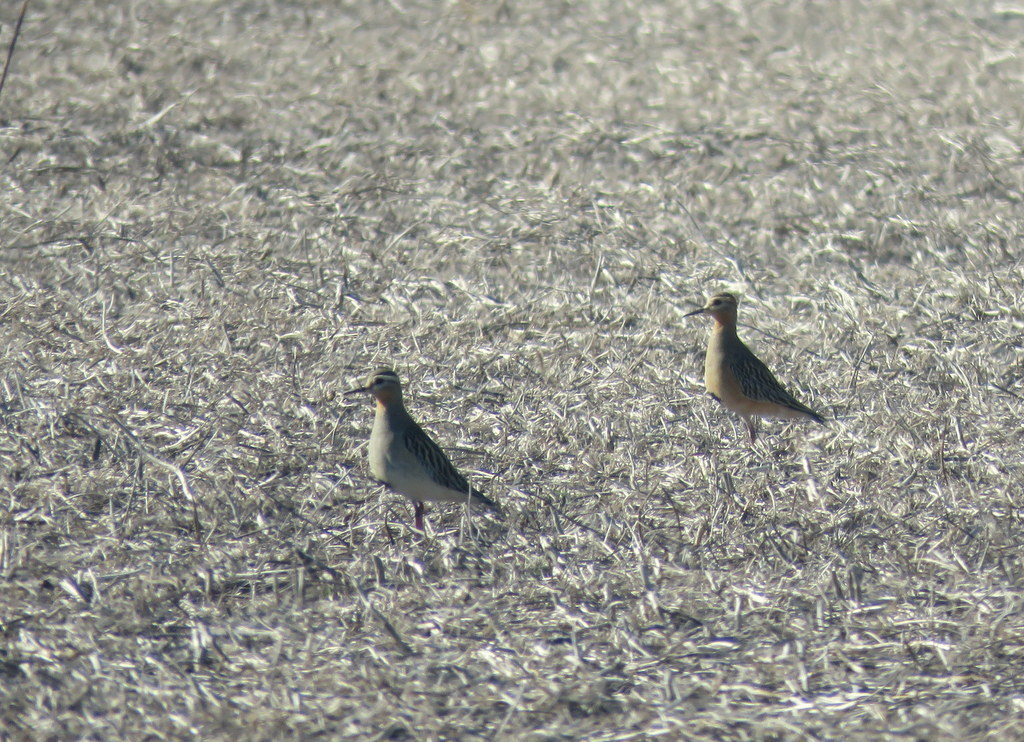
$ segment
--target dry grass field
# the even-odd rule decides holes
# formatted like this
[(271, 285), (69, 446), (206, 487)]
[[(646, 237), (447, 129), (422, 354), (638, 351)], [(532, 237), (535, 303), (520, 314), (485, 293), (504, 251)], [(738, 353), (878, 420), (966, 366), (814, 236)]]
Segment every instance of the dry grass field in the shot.
[[(750, 740), (855, 739), (1010, 740), (1024, 738), (1024, 128), (1024, 6), (1010, 2), (735, 1), (427, 2), (31, 0), (0, 109), (0, 739)], [(426, 538), (413, 530), (410, 503), (372, 483), (365, 460), (372, 405), (340, 394), (386, 363), (404, 376), (410, 409), (476, 484), (502, 503), (502, 518), (449, 505), (430, 508)], [(706, 318), (683, 319), (710, 291), (741, 291), (741, 334), (795, 394), (829, 418), (828, 426), (768, 421), (752, 447), (741, 424), (702, 392)], [(0, 4), (0, 47), (7, 49), (21, 2)]]

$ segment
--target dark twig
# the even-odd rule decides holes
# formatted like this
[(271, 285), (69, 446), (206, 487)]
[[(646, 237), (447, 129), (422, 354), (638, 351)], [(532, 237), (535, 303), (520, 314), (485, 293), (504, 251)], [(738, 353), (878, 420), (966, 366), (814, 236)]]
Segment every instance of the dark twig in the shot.
[(2, 96), (2, 92), (6, 81), (13, 56), (16, 44), (24, 18), (26, 14), (29, 0), (24, 0), (18, 19), (15, 25), (14, 32), (8, 48), (6, 59), (2, 74), (0, 77), (0, 96)]

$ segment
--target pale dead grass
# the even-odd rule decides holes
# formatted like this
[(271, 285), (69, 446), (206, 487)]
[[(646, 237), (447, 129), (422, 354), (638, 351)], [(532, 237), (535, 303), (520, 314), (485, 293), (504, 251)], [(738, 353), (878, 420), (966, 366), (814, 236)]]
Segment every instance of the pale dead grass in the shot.
[[(1021, 170), (1021, 17), (985, 4), (808, 4), (634, 3), (412, 3), (33, 3), (0, 107), (0, 347), (0, 735), (7, 738), (712, 739), (1011, 739), (1024, 735), (1022, 544)], [(434, 507), (426, 541), (410, 531), (411, 508), (369, 482), (364, 457), (372, 410), (339, 395), (378, 363), (393, 363), (406, 380), (410, 407), (477, 483), (502, 502), (504, 519)], [(757, 445), (700, 390), (702, 322), (681, 317), (710, 291), (740, 288), (742, 333), (796, 394), (831, 418), (828, 427), (769, 423)], [(0, 11), (7, 34), (17, 7)]]

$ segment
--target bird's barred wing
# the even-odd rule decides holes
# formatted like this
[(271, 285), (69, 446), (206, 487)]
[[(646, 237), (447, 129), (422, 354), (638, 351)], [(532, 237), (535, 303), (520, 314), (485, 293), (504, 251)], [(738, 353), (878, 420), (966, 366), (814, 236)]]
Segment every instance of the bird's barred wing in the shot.
[(434, 482), (453, 491), (472, 494), (473, 499), (488, 505), (495, 506), (495, 502), (475, 488), (471, 488), (464, 476), (456, 469), (447, 456), (433, 440), (417, 425), (413, 425), (405, 432), (404, 441), (408, 449), (417, 459)]
[(764, 363), (744, 346), (741, 352), (736, 354), (731, 363), (731, 369), (741, 388), (744, 395), (753, 400), (777, 404), (808, 415), (817, 421), (823, 422), (819, 415), (801, 403), (785, 390)]

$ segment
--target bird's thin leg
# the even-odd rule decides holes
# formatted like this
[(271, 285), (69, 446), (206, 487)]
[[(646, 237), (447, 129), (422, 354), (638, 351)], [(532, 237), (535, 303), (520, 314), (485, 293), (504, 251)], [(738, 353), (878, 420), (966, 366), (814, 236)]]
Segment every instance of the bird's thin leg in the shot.
[(754, 418), (748, 417), (743, 417), (744, 421), (749, 431), (751, 444), (757, 441), (757, 435), (756, 422)]
[(414, 505), (415, 523), (415, 528), (422, 532), (424, 529), (423, 519), (425, 510), (425, 504), (421, 501), (415, 501)]
[[(474, 541), (478, 541), (478, 527), (473, 523), (472, 512), (472, 505), (467, 502), (465, 506), (465, 521), (468, 532), (469, 538)], [(461, 537), (461, 530), (460, 532), (460, 539)]]

